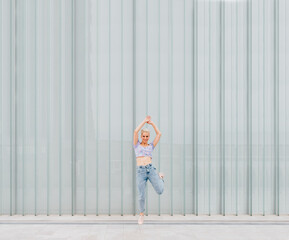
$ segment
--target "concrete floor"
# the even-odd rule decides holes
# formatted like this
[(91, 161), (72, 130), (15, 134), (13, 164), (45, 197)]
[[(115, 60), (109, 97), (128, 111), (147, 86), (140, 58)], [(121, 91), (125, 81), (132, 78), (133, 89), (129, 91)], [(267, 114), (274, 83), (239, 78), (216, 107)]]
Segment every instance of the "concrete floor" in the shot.
[(235, 216), (197, 216), (193, 215), (181, 216), (150, 216), (145, 216), (145, 222), (142, 226), (137, 224), (137, 216), (94, 216), (91, 215), (87, 216), (5, 216), (0, 216), (0, 240), (37, 239), (89, 239), (102, 240), (107, 239), (111, 240), (116, 239), (153, 239), (180, 240), (184, 239), (199, 240), (235, 240), (244, 239), (248, 240), (252, 239), (263, 240), (289, 240), (289, 216)]

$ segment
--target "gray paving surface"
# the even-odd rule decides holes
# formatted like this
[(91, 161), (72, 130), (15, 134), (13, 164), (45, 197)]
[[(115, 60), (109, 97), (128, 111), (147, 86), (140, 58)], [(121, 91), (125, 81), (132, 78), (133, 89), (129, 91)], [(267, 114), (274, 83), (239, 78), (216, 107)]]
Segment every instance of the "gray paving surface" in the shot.
[(0, 216), (0, 239), (10, 240), (27, 239), (93, 239), (98, 240), (129, 239), (153, 239), (180, 240), (184, 239), (209, 240), (237, 240), (241, 239), (276, 240), (289, 240), (289, 216), (252, 216), (200, 216), (188, 215), (186, 216), (145, 216), (145, 222), (142, 226), (137, 224), (137, 216), (60, 216)]

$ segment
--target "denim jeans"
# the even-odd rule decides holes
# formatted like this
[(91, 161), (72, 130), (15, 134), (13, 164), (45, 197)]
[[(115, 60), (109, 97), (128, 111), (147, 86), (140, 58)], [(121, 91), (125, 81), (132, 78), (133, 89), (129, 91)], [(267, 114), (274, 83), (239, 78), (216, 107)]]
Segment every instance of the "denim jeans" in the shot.
[(164, 187), (164, 179), (160, 178), (157, 172), (155, 167), (151, 164), (147, 164), (149, 165), (141, 166), (136, 166), (136, 182), (138, 190), (139, 210), (140, 212), (144, 212), (145, 210), (146, 184), (148, 179), (150, 181), (154, 189), (159, 195), (163, 193)]

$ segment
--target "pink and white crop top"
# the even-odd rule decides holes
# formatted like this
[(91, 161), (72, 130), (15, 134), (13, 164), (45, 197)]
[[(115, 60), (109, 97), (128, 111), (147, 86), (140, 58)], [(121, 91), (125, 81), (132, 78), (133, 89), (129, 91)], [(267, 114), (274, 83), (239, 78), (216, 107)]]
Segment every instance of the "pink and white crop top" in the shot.
[(138, 141), (136, 145), (134, 145), (134, 149), (135, 151), (136, 157), (147, 156), (151, 157), (152, 159), (152, 153), (154, 149), (154, 147), (153, 143), (151, 143), (146, 147), (141, 146), (139, 140)]

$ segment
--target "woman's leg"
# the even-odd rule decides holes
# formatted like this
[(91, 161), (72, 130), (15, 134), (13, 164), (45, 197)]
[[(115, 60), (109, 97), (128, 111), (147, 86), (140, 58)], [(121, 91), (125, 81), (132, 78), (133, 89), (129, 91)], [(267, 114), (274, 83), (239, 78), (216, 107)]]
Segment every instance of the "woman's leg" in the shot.
[(159, 195), (163, 193), (164, 189), (164, 181), (158, 174), (156, 170), (157, 169), (153, 167), (150, 169), (149, 178), (149, 179), (154, 189)]
[(139, 210), (140, 213), (144, 213), (145, 209), (145, 203), (146, 191), (145, 193), (146, 188), (146, 184), (147, 180), (146, 173), (142, 172), (143, 171), (138, 170), (136, 176), (138, 192)]

